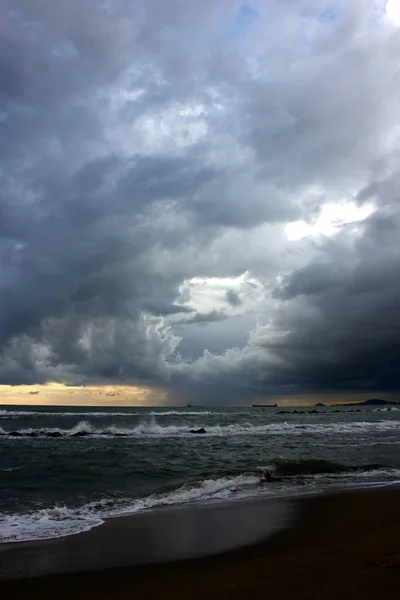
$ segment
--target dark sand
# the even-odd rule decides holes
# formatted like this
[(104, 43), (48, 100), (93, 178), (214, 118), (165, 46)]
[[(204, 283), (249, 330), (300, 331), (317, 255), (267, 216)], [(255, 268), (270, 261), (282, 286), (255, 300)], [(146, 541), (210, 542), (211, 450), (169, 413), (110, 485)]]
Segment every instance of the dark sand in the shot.
[(295, 502), (260, 499), (187, 505), (160, 509), (139, 513), (132, 516), (109, 519), (102, 525), (82, 534), (52, 540), (0, 545), (0, 579), (49, 575), (71, 572), (169, 562), (218, 554), (259, 542), (286, 525), (294, 522)]
[[(399, 600), (400, 596), (400, 490), (396, 486), (379, 489), (308, 498), (301, 502), (301, 513), (296, 525), (273, 534), (266, 540), (245, 548), (211, 557), (142, 566), (115, 568), (26, 579), (18, 579), (0, 582), (0, 598), (15, 599), (19, 598), (62, 599), (66, 598), (187, 600), (192, 599), (293, 599), (361, 599)], [(225, 520), (216, 505), (208, 509), (217, 517), (199, 517), (204, 539), (216, 537), (235, 528), (235, 520), (239, 514), (233, 509)], [(10, 553), (11, 545), (0, 552), (0, 566), (6, 571), (18, 560), (22, 561), (29, 557), (25, 550), (33, 544), (20, 544)], [(57, 541), (42, 543), (40, 555), (46, 570), (46, 563), (52, 565)], [(263, 517), (256, 503), (241, 503), (240, 515), (248, 514), (251, 523)], [(114, 556), (112, 550), (118, 542), (114, 525), (110, 525), (108, 530), (110, 557)], [(114, 522), (125, 523), (124, 530), (129, 530), (128, 519), (119, 519)], [(67, 539), (83, 540), (89, 533)], [(106, 532), (106, 525), (97, 529), (97, 535)], [(221, 518), (225, 523), (222, 529), (217, 528)], [(177, 526), (179, 517), (171, 517)], [(212, 527), (206, 532), (206, 523)], [(230, 512), (227, 504), (223, 510)], [(271, 531), (269, 524), (265, 531)]]

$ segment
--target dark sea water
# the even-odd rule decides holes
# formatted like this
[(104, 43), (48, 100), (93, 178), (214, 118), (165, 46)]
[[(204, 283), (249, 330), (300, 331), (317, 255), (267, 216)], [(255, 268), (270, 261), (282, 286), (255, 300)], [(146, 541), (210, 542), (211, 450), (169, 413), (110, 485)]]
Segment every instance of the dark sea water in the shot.
[[(102, 523), (105, 518), (128, 514), (165, 505), (212, 501), (229, 498), (259, 496), (284, 497), (295, 494), (309, 493), (345, 487), (377, 485), (400, 480), (400, 410), (396, 408), (367, 408), (355, 413), (349, 409), (319, 408), (317, 415), (306, 408), (304, 414), (279, 414), (284, 409), (258, 408), (184, 408), (172, 409), (126, 408), (0, 407), (0, 542), (53, 538), (82, 532)], [(190, 429), (206, 428), (207, 434), (191, 434)]]

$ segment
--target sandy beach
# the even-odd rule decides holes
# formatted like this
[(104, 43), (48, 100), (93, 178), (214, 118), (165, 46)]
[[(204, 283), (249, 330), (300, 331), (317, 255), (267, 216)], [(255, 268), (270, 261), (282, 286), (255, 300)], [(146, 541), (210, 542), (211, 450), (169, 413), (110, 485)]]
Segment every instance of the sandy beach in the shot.
[[(197, 521), (205, 541), (202, 553), (214, 538), (213, 551), (219, 553), (210, 557), (173, 560), (182, 544), (176, 543), (171, 549), (171, 561), (146, 565), (136, 564), (140, 554), (140, 536), (132, 546), (138, 550), (130, 556), (121, 531), (126, 531), (125, 538), (131, 537), (128, 522), (135, 518), (117, 519), (86, 534), (37, 544), (34, 553), (32, 544), (12, 544), (1, 548), (0, 558), (3, 577), (13, 565), (20, 564), (21, 574), (29, 574), (29, 561), (35, 553), (44, 570), (55, 571), (63, 566), (57, 563), (57, 545), (74, 544), (73, 551), (78, 552), (76, 565), (84, 565), (89, 546), (84, 544), (99, 544), (101, 536), (107, 536), (109, 565), (94, 562), (92, 570), (1, 581), (0, 589), (3, 598), (84, 598), (197, 599), (210, 598), (259, 599), (276, 597), (285, 599), (354, 598), (398, 599), (400, 591), (400, 491), (398, 487), (389, 487), (307, 498), (295, 503), (284, 503), (281, 511), (274, 502), (269, 510), (260, 508), (268, 502), (233, 502), (228, 506), (210, 506), (207, 510), (175, 511), (143, 515), (137, 521), (142, 529), (142, 539), (151, 545), (144, 533), (151, 525), (159, 527), (170, 521), (172, 529), (166, 534), (159, 530), (157, 535), (153, 534), (154, 549), (153, 560), (163, 559), (170, 550), (162, 546), (173, 528), (180, 527), (175, 539), (181, 539), (188, 524)], [(250, 545), (222, 553), (216, 541), (225, 535), (228, 546), (253, 541)], [(125, 556), (124, 564), (131, 562), (133, 566), (116, 567), (115, 556)], [(149, 560), (149, 546), (143, 550), (145, 558)], [(105, 554), (99, 550), (97, 560), (103, 561)], [(227, 532), (240, 531), (236, 539)], [(300, 509), (294, 522), (295, 507)], [(254, 526), (257, 521), (259, 525), (258, 534)], [(256, 541), (262, 535), (266, 539)]]

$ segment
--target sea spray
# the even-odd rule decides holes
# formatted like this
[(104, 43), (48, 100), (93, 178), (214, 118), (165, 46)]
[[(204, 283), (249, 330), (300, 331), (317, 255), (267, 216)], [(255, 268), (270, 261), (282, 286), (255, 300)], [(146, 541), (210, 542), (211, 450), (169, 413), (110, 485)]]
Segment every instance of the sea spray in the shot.
[[(199, 423), (191, 425), (160, 425), (157, 421), (155, 415), (150, 415), (147, 419), (143, 419), (139, 424), (133, 427), (121, 427), (113, 424), (103, 427), (99, 427), (85, 420), (79, 422), (70, 429), (54, 428), (28, 428), (12, 430), (6, 430), (0, 427), (0, 436), (23, 437), (128, 437), (136, 438), (141, 437), (155, 438), (182, 437), (194, 438), (193, 431), (203, 428), (204, 424)], [(400, 431), (400, 421), (383, 421), (379, 423), (368, 422), (303, 424), (286, 422), (257, 425), (249, 423), (225, 425), (216, 424), (206, 427), (205, 435), (219, 437), (255, 435), (288, 435), (301, 436), (305, 434), (330, 435), (339, 433), (344, 435), (351, 434), (366, 434), (370, 431)]]

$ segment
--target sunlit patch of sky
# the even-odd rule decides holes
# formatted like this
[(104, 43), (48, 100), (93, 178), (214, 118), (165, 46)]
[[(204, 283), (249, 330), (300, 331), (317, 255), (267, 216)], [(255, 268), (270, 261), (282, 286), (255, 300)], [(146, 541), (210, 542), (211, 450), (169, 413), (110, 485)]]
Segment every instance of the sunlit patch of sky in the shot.
[(308, 237), (316, 236), (320, 235), (329, 237), (334, 235), (339, 232), (341, 228), (354, 223), (361, 222), (374, 213), (375, 207), (371, 203), (359, 206), (353, 201), (341, 201), (343, 202), (329, 203), (325, 204), (320, 212), (315, 219), (308, 221), (298, 221), (288, 223), (285, 227), (285, 232), (288, 240), (293, 241)]
[[(181, 287), (181, 295), (184, 299), (186, 293), (187, 302), (186, 306), (190, 307), (200, 312), (206, 312), (215, 309), (228, 308), (230, 312), (236, 314), (257, 306), (264, 297), (265, 292), (263, 283), (249, 273), (248, 271), (236, 277), (194, 277), (184, 282)], [(234, 292), (238, 294), (240, 298), (240, 302), (236, 307), (232, 305), (228, 307), (227, 296), (227, 292)]]
[(50, 382), (45, 385), (22, 385), (18, 386), (0, 385), (0, 406), (15, 405), (49, 406), (53, 405), (66, 406), (155, 406), (165, 403), (167, 393), (161, 388), (151, 388), (144, 386), (114, 385), (99, 385), (71, 386), (55, 382)]

